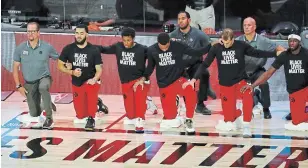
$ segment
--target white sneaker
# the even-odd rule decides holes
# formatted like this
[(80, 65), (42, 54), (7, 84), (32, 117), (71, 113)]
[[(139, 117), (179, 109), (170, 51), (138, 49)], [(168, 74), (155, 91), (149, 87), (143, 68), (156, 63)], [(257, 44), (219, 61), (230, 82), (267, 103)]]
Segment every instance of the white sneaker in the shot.
[(146, 101), (147, 107), (147, 111), (149, 111), (154, 115), (158, 114), (158, 109), (156, 105), (154, 103), (151, 97), (148, 96)]
[(246, 138), (251, 138), (252, 136), (252, 135), (250, 127), (250, 122), (243, 122), (243, 137)]
[(86, 117), (82, 119), (80, 119), (76, 117), (73, 122), (76, 124), (86, 124), (87, 122), (87, 117)]
[(224, 131), (228, 131), (235, 130), (235, 124), (232, 123), (234, 122), (224, 122), (223, 120), (219, 120), (217, 125), (214, 127), (218, 130)]
[(194, 120), (188, 118), (186, 119), (184, 124), (185, 124), (186, 131), (189, 133), (194, 133), (195, 131), (193, 121)]
[(177, 118), (173, 119), (166, 120), (168, 119), (163, 119), (160, 124), (160, 127), (163, 128), (177, 128), (181, 126), (181, 121)]
[(263, 111), (262, 107), (261, 109), (257, 104), (253, 109), (253, 111), (252, 111), (254, 115), (260, 115)]
[(135, 125), (135, 121), (136, 123), (135, 119), (130, 119), (126, 117), (124, 117), (124, 122), (122, 122), (126, 125)]
[(136, 118), (135, 127), (135, 131), (138, 132), (144, 132), (144, 120), (141, 118)]
[(285, 125), (285, 129), (295, 131), (308, 131), (308, 123), (301, 123), (297, 125), (295, 125), (291, 122), (290, 122), (286, 124)]
[(243, 116), (239, 116), (234, 122), (234, 124), (236, 129), (240, 129), (243, 128)]

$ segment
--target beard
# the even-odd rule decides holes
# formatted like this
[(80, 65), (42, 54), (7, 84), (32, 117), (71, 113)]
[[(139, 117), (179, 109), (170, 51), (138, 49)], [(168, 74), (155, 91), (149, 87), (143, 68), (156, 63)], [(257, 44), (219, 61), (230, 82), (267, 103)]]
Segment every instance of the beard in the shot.
[(87, 38), (85, 37), (86, 38), (82, 39), (79, 43), (75, 37), (75, 43), (78, 45), (83, 45), (86, 41)]
[(186, 29), (189, 25), (188, 23), (186, 26), (182, 27), (179, 28), (182, 30)]

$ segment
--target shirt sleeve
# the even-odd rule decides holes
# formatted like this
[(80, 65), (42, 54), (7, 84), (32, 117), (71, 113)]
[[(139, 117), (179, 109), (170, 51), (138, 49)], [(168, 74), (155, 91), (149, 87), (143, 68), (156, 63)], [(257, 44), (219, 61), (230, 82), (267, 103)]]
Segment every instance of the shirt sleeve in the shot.
[(147, 54), (148, 63), (143, 76), (147, 79), (149, 79), (149, 78), (153, 72), (156, 64), (152, 54), (148, 49)]
[(275, 60), (272, 64), (271, 66), (276, 69), (278, 70), (283, 64), (284, 66), (285, 60), (287, 55), (286, 52), (284, 52), (280, 54)]
[(103, 63), (102, 60), (100, 51), (96, 48), (97, 49), (93, 50), (93, 54), (95, 59), (94, 60), (94, 64), (97, 65), (101, 65)]
[(211, 48), (211, 44), (210, 44), (206, 46), (204, 46), (200, 48), (194, 49), (186, 44), (182, 43), (179, 43), (181, 48), (183, 48), (184, 52), (183, 50), (183, 54), (185, 54), (190, 55), (196, 57), (200, 57), (209, 52), (210, 48)]
[(241, 43), (244, 49), (245, 49), (245, 53), (243, 54), (248, 55), (252, 57), (261, 58), (267, 58), (276, 57), (276, 52), (274, 51), (264, 51), (256, 49), (248, 44), (247, 44), (244, 42)]
[(204, 69), (208, 68), (212, 63), (214, 60), (216, 56), (216, 47), (214, 46), (219, 45), (221, 44), (217, 44), (213, 46), (210, 50), (207, 56), (201, 66), (199, 66), (199, 67), (195, 74), (194, 73), (194, 78), (197, 79), (199, 79), (202, 73), (203, 71), (204, 73)]
[(13, 60), (17, 62), (21, 62), (21, 54), (22, 50), (20, 46), (18, 46), (15, 50), (13, 56)]
[(62, 51), (60, 55), (59, 60), (64, 61), (62, 62), (67, 62), (68, 61), (69, 53), (69, 46), (65, 46), (62, 50)]
[(54, 59), (52, 60), (57, 60), (59, 58), (59, 54), (58, 53), (53, 46), (49, 45), (50, 47), (50, 53), (49, 54), (50, 58)]
[(202, 32), (201, 34), (200, 32), (200, 38), (202, 46), (206, 46), (210, 44), (211, 44), (212, 41), (210, 37), (206, 34)]
[(268, 47), (266, 47), (266, 51), (276, 51), (277, 45), (278, 47), (277, 43), (267, 38), (265, 38), (264, 43), (265, 41), (265, 45)]
[(110, 46), (101, 46), (97, 45), (98, 48), (101, 53), (108, 54), (116, 54), (116, 44), (114, 44)]

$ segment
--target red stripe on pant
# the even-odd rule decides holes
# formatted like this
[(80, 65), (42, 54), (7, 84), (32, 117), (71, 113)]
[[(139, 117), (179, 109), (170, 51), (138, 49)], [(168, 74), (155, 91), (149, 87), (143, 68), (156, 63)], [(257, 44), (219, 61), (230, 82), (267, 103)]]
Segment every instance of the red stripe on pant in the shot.
[(100, 86), (100, 84), (96, 84), (92, 85), (85, 83), (81, 86), (76, 86), (72, 85), (73, 95), (73, 102), (76, 113), (76, 117), (79, 119), (85, 118), (90, 116), (94, 118), (97, 111), (98, 94)]
[(184, 96), (186, 101), (185, 100), (186, 110), (186, 117), (189, 118), (193, 118), (196, 105), (197, 101), (196, 93), (192, 86), (188, 86), (184, 89), (182, 88), (182, 84), (188, 80), (186, 79), (181, 77), (173, 83), (168, 86), (164, 88), (159, 88), (160, 93), (160, 97), (164, 114), (164, 119), (175, 119), (177, 115), (176, 96), (179, 95)]
[(297, 125), (304, 122), (308, 122), (308, 113), (305, 112), (306, 101), (307, 103), (308, 101), (308, 87), (293, 93), (289, 95), (290, 107), (291, 115), (292, 119), (292, 123), (295, 125)]
[(224, 117), (224, 121), (226, 122), (231, 121), (229, 122), (234, 122), (236, 118), (240, 116), (241, 115), (241, 111), (236, 109), (236, 102), (237, 98), (238, 98), (242, 99), (243, 107), (244, 118), (244, 122), (250, 122), (252, 118), (253, 100), (253, 92), (249, 94), (250, 90), (248, 90), (244, 93), (240, 93), (240, 89), (244, 86), (248, 84), (243, 80), (238, 83), (233, 85), (234, 86), (220, 86), (221, 88), (221, 100), (223, 113)]
[(144, 88), (142, 89), (143, 88), (139, 85), (134, 93), (133, 86), (138, 79), (137, 80), (131, 81), (127, 83), (122, 84), (122, 92), (124, 100), (124, 104), (126, 112), (126, 117), (130, 119), (139, 118), (145, 119), (145, 114), (147, 107), (146, 103), (147, 93), (150, 88), (150, 84), (144, 84)]

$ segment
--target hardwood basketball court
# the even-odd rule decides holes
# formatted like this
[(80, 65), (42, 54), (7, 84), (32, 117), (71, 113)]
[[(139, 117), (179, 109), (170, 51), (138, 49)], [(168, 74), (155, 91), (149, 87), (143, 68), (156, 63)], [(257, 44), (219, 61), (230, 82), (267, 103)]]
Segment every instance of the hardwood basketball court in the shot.
[[(209, 101), (207, 106), (215, 112), (210, 116), (196, 114), (194, 119), (196, 135), (186, 135), (184, 127), (165, 130), (159, 128), (159, 123), (162, 118), (162, 112), (159, 98), (155, 96), (154, 101), (159, 108), (158, 115), (146, 114), (145, 132), (141, 134), (135, 133), (134, 126), (123, 126), (124, 108), (122, 97), (117, 95), (104, 95), (100, 96), (109, 109), (109, 113), (96, 120), (96, 129), (92, 132), (85, 131), (82, 124), (74, 124), (75, 112), (72, 104), (57, 104), (57, 110), (54, 114), (54, 130), (48, 130), (24, 128), (23, 124), (19, 120), (28, 110), (27, 104), (18, 92), (13, 92), (6, 100), (1, 102), (1, 132), (2, 167), (13, 168), (66, 167), (72, 168), (101, 167), (105, 166), (118, 168), (129, 167), (178, 167), (182, 168), (199, 167), (267, 167), (271, 168), (278, 167), (308, 167), (308, 132), (285, 131), (284, 125), (287, 121), (282, 118), (289, 113), (289, 102), (272, 102), (271, 110), (273, 118), (269, 120), (264, 120), (262, 114), (254, 117), (252, 124), (253, 137), (248, 139), (242, 138), (241, 130), (234, 132), (226, 133), (216, 131), (214, 127), (222, 117), (221, 112), (220, 100)], [(181, 114), (184, 119), (186, 114)]]

